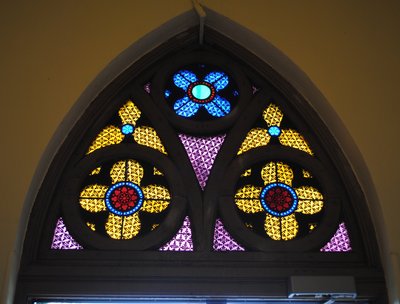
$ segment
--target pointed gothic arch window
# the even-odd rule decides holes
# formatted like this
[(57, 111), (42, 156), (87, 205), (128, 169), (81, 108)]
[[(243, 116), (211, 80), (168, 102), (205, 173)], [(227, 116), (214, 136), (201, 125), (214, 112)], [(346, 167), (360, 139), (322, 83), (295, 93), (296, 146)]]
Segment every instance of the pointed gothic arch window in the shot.
[(336, 143), (319, 117), (295, 89), (267, 65), (231, 40), (208, 27), (204, 45), (196, 43), (195, 28), (177, 36), (132, 65), (91, 102), (64, 142), (50, 168), (34, 204), (26, 236), (18, 284), (17, 301), (54, 298), (129, 299), (153, 297), (254, 298), (286, 298), (289, 278), (296, 275), (352, 276), (355, 280), (359, 299), (376, 300), (385, 296), (385, 286), (373, 231), (363, 195)]

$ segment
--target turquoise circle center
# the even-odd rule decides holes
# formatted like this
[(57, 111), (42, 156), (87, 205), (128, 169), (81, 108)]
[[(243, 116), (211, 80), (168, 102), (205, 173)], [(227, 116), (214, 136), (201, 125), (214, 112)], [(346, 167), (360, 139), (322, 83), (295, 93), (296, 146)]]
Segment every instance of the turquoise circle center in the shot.
[(199, 85), (195, 85), (192, 89), (192, 94), (196, 99), (203, 100), (209, 98), (211, 94), (211, 89), (207, 86), (203, 84), (197, 84)]

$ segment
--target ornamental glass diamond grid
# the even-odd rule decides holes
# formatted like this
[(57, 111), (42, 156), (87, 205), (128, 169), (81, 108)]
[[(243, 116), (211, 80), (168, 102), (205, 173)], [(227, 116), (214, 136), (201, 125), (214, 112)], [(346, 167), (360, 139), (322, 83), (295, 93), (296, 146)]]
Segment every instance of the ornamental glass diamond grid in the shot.
[(167, 82), (164, 92), (164, 98), (171, 110), (175, 112), (180, 117), (197, 121), (204, 121), (217, 119), (229, 115), (237, 105), (240, 93), (235, 83), (234, 79), (219, 67), (206, 64), (192, 64), (175, 71)]
[(349, 236), (345, 223), (341, 223), (338, 228), (336, 232), (329, 242), (322, 248), (319, 250), (322, 252), (345, 252), (352, 251), (352, 249), (351, 244)]
[(200, 186), (202, 190), (204, 190), (215, 159), (225, 139), (225, 135), (221, 135), (212, 137), (196, 137), (183, 134), (180, 134), (179, 137), (185, 149), (190, 160)]
[(235, 241), (234, 239), (225, 228), (221, 220), (222, 219), (217, 219), (215, 225), (214, 235), (213, 242), (213, 247), (214, 251), (245, 251), (245, 248)]
[(158, 250), (162, 251), (193, 251), (193, 244), (192, 235), (191, 224), (188, 216), (186, 216), (183, 222), (182, 226), (174, 237), (167, 243)]
[(66, 227), (62, 218), (58, 218), (55, 229), (51, 246), (51, 249), (72, 250), (80, 250), (84, 248), (71, 236)]
[[(193, 251), (193, 245), (191, 228), (189, 218), (185, 217), (183, 224), (175, 236), (167, 243), (158, 250), (162, 251)], [(245, 251), (244, 247), (237, 243), (225, 228), (221, 220), (217, 218), (214, 234), (213, 247), (214, 251)], [(69, 233), (64, 223), (62, 218), (59, 218), (55, 227), (51, 249), (62, 250), (81, 250), (83, 248)], [(336, 232), (329, 242), (319, 250), (322, 252), (347, 252), (352, 251), (350, 240), (345, 224), (341, 223)], [(87, 226), (91, 227), (90, 222)]]

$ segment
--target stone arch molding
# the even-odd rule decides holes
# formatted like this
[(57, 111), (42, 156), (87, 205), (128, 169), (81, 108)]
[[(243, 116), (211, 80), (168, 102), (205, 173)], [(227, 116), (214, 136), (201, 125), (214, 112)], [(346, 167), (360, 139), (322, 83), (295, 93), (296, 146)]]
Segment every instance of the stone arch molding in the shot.
[[(360, 152), (337, 114), (329, 103), (306, 75), (287, 57), (273, 45), (249, 30), (212, 10), (206, 9), (205, 25), (227, 37), (244, 47), (267, 64), (291, 84), (317, 112), (324, 123), (329, 126), (330, 130), (352, 167), (354, 174), (366, 196), (368, 204), (376, 229), (388, 286), (395, 286), (394, 275), (391, 271), (390, 258), (383, 219), (378, 198), (367, 167)], [(82, 114), (96, 96), (125, 70), (139, 59), (169, 39), (188, 29), (199, 25), (199, 18), (195, 11), (190, 10), (172, 19), (134, 43), (120, 54), (111, 62), (100, 73), (85, 90), (65, 117), (59, 126), (48, 145), (38, 165), (26, 196), (20, 220), (19, 229), (14, 249), (11, 254), (6, 285), (3, 291), (3, 303), (13, 303), (17, 276), (24, 238), (30, 213), (42, 182), (55, 155), (62, 143)]]

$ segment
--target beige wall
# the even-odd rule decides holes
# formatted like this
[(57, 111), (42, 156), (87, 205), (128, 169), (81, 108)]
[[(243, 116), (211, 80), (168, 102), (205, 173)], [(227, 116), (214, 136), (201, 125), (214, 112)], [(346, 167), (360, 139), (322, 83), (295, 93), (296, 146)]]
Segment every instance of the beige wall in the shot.
[[(1, 243), (0, 250), (0, 276), (4, 281), (9, 256), (16, 238), (21, 210), (36, 167), (45, 148), (62, 119), (87, 86), (108, 63), (136, 40), (165, 22), (191, 8), (191, 0), (106, 1), (102, 0), (80, 1), (0, 1), (0, 83), (2, 159), (1, 186), (2, 196), (0, 218)], [(371, 203), (382, 207), (384, 223), (388, 238), (388, 250), (392, 255), (399, 273), (400, 233), (398, 185), (400, 166), (398, 154), (400, 99), (400, 1), (340, 1), (216, 0), (204, 0), (205, 5), (253, 31), (276, 46), (304, 71), (319, 89), (340, 117), (361, 152), (372, 177), (380, 201)], [(383, 223), (381, 219), (377, 213), (377, 223)], [(400, 290), (399, 279), (397, 285)]]

